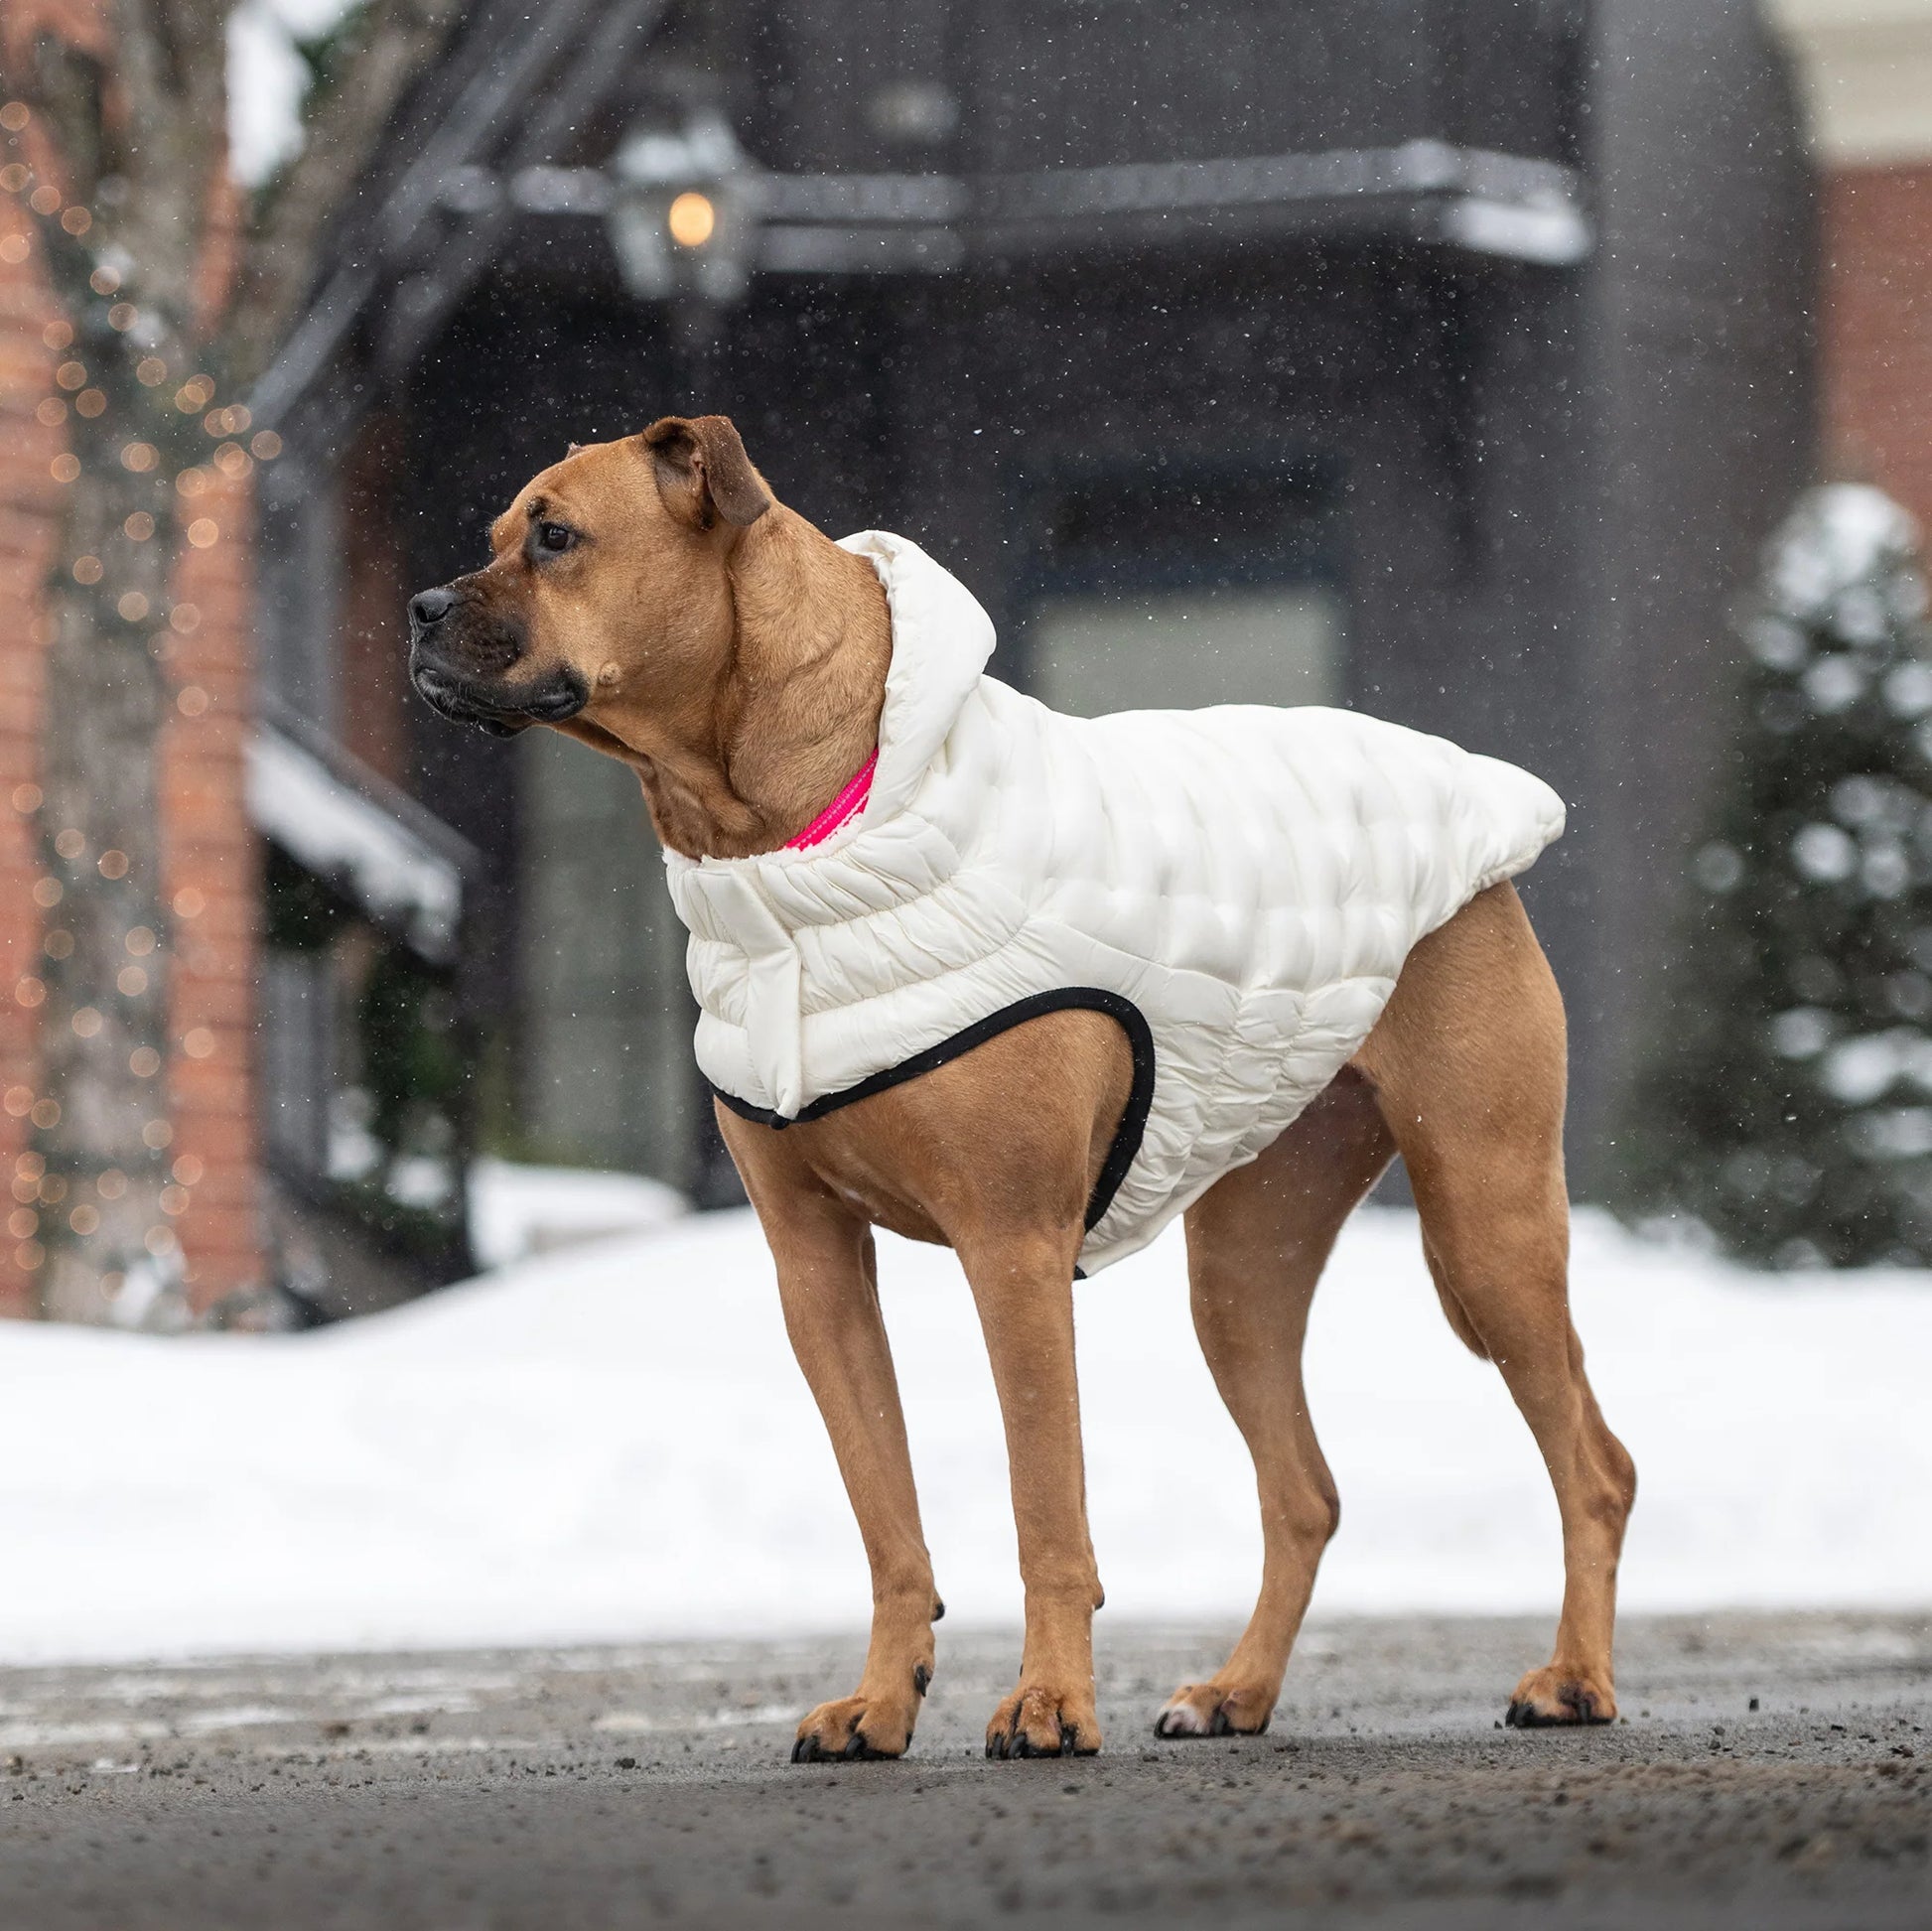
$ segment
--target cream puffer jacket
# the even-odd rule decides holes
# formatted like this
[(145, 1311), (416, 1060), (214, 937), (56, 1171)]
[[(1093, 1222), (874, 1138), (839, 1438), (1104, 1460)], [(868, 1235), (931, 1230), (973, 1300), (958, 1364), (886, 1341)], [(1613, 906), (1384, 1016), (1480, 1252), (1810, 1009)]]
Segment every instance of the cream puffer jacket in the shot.
[(664, 853), (699, 1006), (697, 1060), (722, 1099), (743, 1115), (777, 1127), (810, 1118), (935, 1067), (1010, 1026), (1056, 1008), (1090, 1007), (1115, 1017), (1133, 1044), (1135, 1092), (1089, 1205), (1081, 1265), (1087, 1274), (1141, 1248), (1223, 1173), (1255, 1158), (1327, 1084), (1376, 1024), (1410, 948), (1483, 889), (1523, 870), (1564, 827), (1564, 805), (1538, 777), (1431, 737), (1336, 709), (1241, 707), (1075, 718), (1057, 714), (982, 672), (995, 642), (991, 621), (967, 590), (908, 540), (868, 531), (843, 542), (875, 565), (890, 597), (894, 641), (872, 789), (864, 810), (821, 845), (726, 862)]

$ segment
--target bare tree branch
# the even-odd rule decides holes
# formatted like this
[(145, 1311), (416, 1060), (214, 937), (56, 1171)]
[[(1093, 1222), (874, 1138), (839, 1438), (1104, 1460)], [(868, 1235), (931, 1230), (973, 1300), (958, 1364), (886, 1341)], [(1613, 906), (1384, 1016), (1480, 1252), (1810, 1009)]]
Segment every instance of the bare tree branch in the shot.
[(225, 328), (230, 382), (242, 387), (260, 372), (298, 310), (312, 280), (323, 226), (360, 177), (406, 89), (435, 62), (465, 8), (464, 0), (375, 0), (353, 52), (311, 121), (307, 144), (245, 247), (236, 299)]
[(207, 221), (225, 155), (225, 20), (232, 7), (223, 0), (115, 0), (113, 71), (119, 97), (111, 107), (126, 136), (119, 143), (123, 169), (112, 213), (114, 232), (130, 259), (140, 267), (145, 298), (165, 309), (184, 328), (192, 326), (198, 274), (205, 254)]

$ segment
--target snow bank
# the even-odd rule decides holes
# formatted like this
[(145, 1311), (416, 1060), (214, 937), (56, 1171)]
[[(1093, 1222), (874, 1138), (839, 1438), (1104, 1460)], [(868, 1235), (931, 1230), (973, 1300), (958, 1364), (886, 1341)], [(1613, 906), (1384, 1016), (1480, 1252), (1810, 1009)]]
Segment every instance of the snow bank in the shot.
[[(0, 1660), (328, 1648), (456, 1645), (788, 1631), (862, 1623), (869, 1597), (862, 1555), (819, 1423), (787, 1350), (760, 1236), (743, 1212), (551, 1256), (393, 1312), (307, 1336), (173, 1339), (0, 1323), (0, 1379), (14, 1451), (0, 1468)], [(1913, 1274), (1754, 1278), (1644, 1245), (1589, 1215), (1579, 1226), (1575, 1300), (1603, 1407), (1638, 1458), (1643, 1484), (1624, 1571), (1628, 1607), (1932, 1604), (1932, 1444), (1923, 1389), (1932, 1353), (1932, 1276)], [(1315, 1593), (1316, 1610), (1555, 1610), (1560, 1584), (1557, 1516), (1539, 1460), (1495, 1374), (1453, 1342), (1433, 1300), (1408, 1214), (1370, 1210), (1346, 1234), (1315, 1307), (1310, 1349), (1312, 1408), (1343, 1496), (1344, 1522)], [(1245, 1614), (1258, 1573), (1252, 1474), (1190, 1336), (1178, 1229), (1078, 1291), (1090, 1491), (1109, 1618)], [(956, 1618), (1016, 1620), (1021, 1610), (997, 1411), (967, 1295), (949, 1255), (885, 1240), (881, 1264), (939, 1583)]]
[(689, 1211), (683, 1195), (664, 1183), (640, 1175), (522, 1164), (483, 1156), (471, 1163), (469, 1186), (471, 1237), (475, 1258), (483, 1268), (496, 1269), (582, 1242), (650, 1231)]

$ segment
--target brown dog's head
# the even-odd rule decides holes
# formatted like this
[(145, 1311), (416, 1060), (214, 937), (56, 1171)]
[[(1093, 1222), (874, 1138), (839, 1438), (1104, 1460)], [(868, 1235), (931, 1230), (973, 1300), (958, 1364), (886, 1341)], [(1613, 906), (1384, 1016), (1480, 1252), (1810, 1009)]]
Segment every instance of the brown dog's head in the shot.
[(419, 694), (445, 717), (507, 738), (532, 723), (597, 722), (597, 710), (645, 678), (673, 691), (703, 688), (729, 652), (734, 615), (721, 558), (773, 502), (729, 418), (663, 418), (636, 437), (579, 448), (528, 483), (490, 529), (492, 560), (481, 570), (415, 596), (410, 603), (410, 677)]

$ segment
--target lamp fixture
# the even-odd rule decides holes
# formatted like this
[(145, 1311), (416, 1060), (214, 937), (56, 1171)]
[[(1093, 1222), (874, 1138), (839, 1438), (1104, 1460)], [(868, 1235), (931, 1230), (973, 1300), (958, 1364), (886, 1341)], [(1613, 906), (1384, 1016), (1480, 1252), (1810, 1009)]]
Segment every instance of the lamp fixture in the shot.
[(718, 308), (735, 304), (747, 294), (757, 247), (762, 197), (758, 169), (739, 145), (728, 123), (714, 108), (692, 112), (677, 129), (639, 127), (626, 136), (610, 164), (614, 190), (607, 219), (625, 287), (641, 299), (656, 301), (696, 300)]

